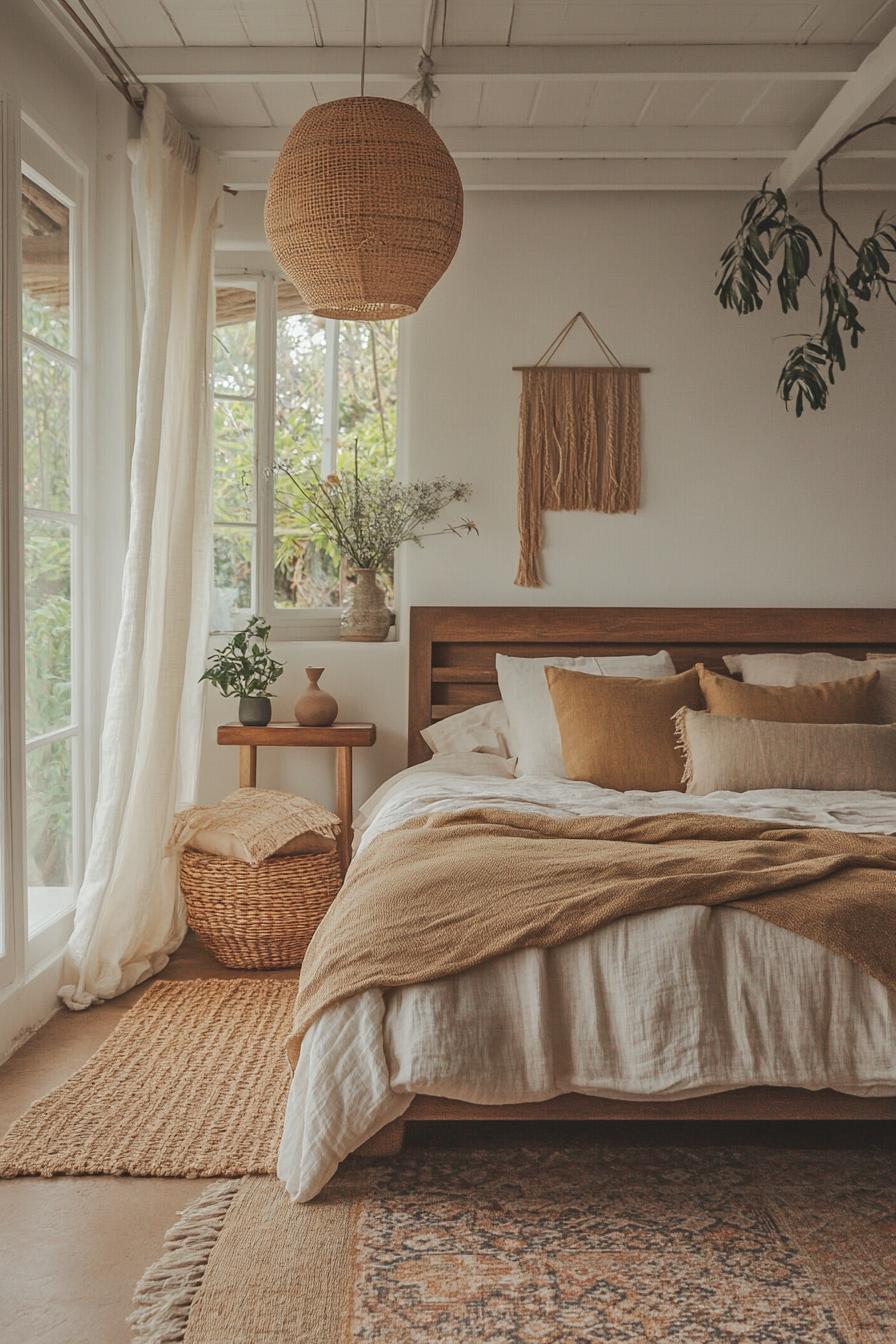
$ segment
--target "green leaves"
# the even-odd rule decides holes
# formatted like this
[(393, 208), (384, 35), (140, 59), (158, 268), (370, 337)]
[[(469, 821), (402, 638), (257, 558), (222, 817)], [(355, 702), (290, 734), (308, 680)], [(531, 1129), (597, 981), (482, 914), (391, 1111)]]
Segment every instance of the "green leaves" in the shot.
[(793, 399), (797, 418), (801, 416), (806, 402), (814, 410), (824, 410), (827, 404), (828, 386), (826, 370), (829, 360), (827, 348), (816, 338), (809, 337), (804, 343), (793, 348), (781, 372), (778, 383), (778, 392), (788, 407)]
[(842, 337), (848, 335), (851, 348), (857, 348), (860, 334), (866, 330), (859, 320), (859, 310), (851, 298), (845, 277), (831, 264), (822, 282), (821, 297), (823, 324), (819, 339), (828, 351), (829, 380), (832, 385), (834, 381), (834, 365), (843, 371), (846, 366)]
[(269, 694), (269, 689), (282, 674), (285, 666), (270, 655), (267, 642), (271, 627), (263, 618), (252, 615), (243, 631), (237, 633), (226, 645), (209, 656), (207, 669), (200, 679), (214, 685), (224, 697), (241, 696), (263, 696)]
[(896, 254), (896, 220), (886, 220), (883, 213), (876, 220), (872, 234), (863, 240), (858, 249), (855, 268), (847, 279), (848, 288), (859, 300), (868, 301), (884, 292), (896, 303), (891, 287), (888, 283), (890, 264), (887, 254)]
[[(896, 304), (896, 281), (889, 274), (896, 251), (896, 218), (879, 215), (870, 234), (856, 248), (824, 202), (823, 166), (830, 157), (858, 135), (876, 125), (896, 125), (896, 118), (886, 117), (852, 132), (818, 163), (820, 209), (831, 229), (828, 265), (820, 285), (819, 330), (791, 349), (776, 386), (788, 409), (792, 404), (798, 418), (805, 408), (824, 410), (838, 371), (846, 369), (846, 347), (856, 349), (865, 330), (858, 305), (885, 295)], [(799, 286), (810, 277), (813, 254), (822, 255), (817, 235), (790, 212), (786, 196), (780, 189), (768, 190), (768, 179), (743, 208), (736, 236), (720, 258), (715, 293), (723, 307), (743, 315), (759, 310), (771, 288), (773, 273), (778, 266), (775, 282), (782, 313), (799, 310)], [(854, 266), (848, 274), (837, 263), (837, 243), (845, 245), (855, 256)]]
[(801, 223), (786, 210), (786, 200), (781, 192), (776, 194), (784, 201), (784, 214), (778, 226), (772, 232), (769, 250), (770, 258), (781, 257), (781, 267), (777, 279), (777, 287), (782, 310), (785, 314), (789, 311), (799, 309), (798, 294), (800, 283), (808, 277), (812, 260), (810, 247), (814, 247), (817, 256), (821, 254), (821, 247), (813, 231)]
[(823, 279), (821, 289), (821, 331), (790, 351), (778, 383), (778, 391), (788, 408), (792, 401), (798, 418), (807, 404), (812, 410), (824, 410), (827, 405), (829, 387), (834, 385), (837, 370), (844, 370), (846, 366), (843, 338), (847, 336), (851, 348), (857, 348), (860, 336), (865, 329), (859, 318), (859, 310), (852, 298), (848, 279), (832, 263)]
[(798, 286), (809, 275), (812, 246), (820, 256), (820, 246), (813, 231), (790, 214), (786, 197), (781, 190), (769, 191), (764, 183), (762, 189), (748, 201), (742, 212), (740, 225), (734, 240), (721, 256), (715, 293), (723, 307), (743, 315), (760, 310), (772, 283), (771, 262), (779, 258), (780, 268), (776, 281), (783, 312), (798, 309)]

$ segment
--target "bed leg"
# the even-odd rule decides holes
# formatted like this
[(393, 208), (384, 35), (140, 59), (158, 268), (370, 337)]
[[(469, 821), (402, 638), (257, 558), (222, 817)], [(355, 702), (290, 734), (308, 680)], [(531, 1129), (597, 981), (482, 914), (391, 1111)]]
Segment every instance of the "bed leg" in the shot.
[(403, 1118), (399, 1118), (386, 1125), (363, 1144), (356, 1151), (356, 1155), (363, 1157), (385, 1157), (394, 1156), (400, 1153), (403, 1145), (406, 1123)]

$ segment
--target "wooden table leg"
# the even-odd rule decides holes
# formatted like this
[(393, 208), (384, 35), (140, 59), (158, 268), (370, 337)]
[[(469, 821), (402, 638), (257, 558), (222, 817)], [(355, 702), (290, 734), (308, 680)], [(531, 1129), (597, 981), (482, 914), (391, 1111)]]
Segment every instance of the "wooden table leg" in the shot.
[(239, 787), (256, 787), (257, 767), (257, 747), (253, 745), (240, 745), (239, 750)]
[(351, 858), (353, 806), (352, 801), (352, 748), (348, 746), (336, 746), (336, 789), (337, 799), (336, 810), (341, 822), (339, 845), (339, 852), (343, 873), (345, 873)]

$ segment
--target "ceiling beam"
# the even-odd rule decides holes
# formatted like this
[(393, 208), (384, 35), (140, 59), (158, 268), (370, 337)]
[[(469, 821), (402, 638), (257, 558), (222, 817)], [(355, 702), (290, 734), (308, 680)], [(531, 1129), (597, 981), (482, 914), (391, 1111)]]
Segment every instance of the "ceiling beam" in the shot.
[(819, 159), (847, 134), (896, 79), (896, 28), (894, 28), (864, 60), (827, 106), (813, 126), (779, 168), (774, 182), (785, 191), (791, 190), (816, 166)]
[[(536, 126), (483, 126), (438, 128), (440, 134), (454, 158), (622, 158), (785, 157), (799, 141), (799, 132), (789, 127), (745, 126), (721, 127), (639, 126)], [(196, 130), (203, 146), (229, 158), (276, 158), (291, 127), (209, 127)]]
[[(816, 81), (847, 80), (873, 49), (866, 45), (582, 45), (443, 47), (435, 49), (436, 79), (441, 83), (454, 80), (544, 80), (603, 79), (665, 81), (705, 79)], [(318, 82), (357, 80), (361, 62), (361, 49), (345, 47), (279, 47), (123, 47), (121, 54), (145, 82), (162, 84), (230, 82), (253, 83), (302, 80)], [(383, 47), (367, 50), (366, 73), (367, 82), (414, 78), (419, 57), (418, 48)]]
[[(545, 126), (483, 126), (438, 128), (443, 139), (455, 159), (492, 158), (784, 158), (797, 146), (801, 138), (797, 127), (735, 126), (728, 127), (643, 125), (571, 127)], [(284, 127), (205, 127), (195, 131), (204, 146), (228, 159), (275, 159), (292, 128)], [(845, 152), (849, 158), (896, 158), (896, 137), (872, 134)]]
[[(515, 158), (460, 159), (459, 166), (464, 190), (585, 191), (665, 190), (754, 192), (777, 163), (769, 158), (720, 159), (692, 158), (681, 159)], [(830, 190), (869, 191), (896, 190), (896, 173), (892, 164), (866, 159), (838, 163), (831, 174)], [(236, 190), (250, 194), (266, 190), (273, 159), (223, 158), (223, 181)]]

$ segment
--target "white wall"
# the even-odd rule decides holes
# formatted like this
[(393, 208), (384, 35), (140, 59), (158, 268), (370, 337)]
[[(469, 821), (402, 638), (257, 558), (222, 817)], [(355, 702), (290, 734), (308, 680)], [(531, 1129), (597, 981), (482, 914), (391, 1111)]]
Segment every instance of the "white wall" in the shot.
[[(772, 337), (813, 328), (818, 316), (812, 290), (795, 316), (771, 309), (745, 319), (723, 311), (713, 295), (715, 261), (733, 233), (742, 200), (732, 194), (470, 195), (459, 258), (410, 326), (406, 430), (413, 473), (447, 472), (472, 481), (480, 540), (433, 545), (417, 555), (408, 595), (416, 603), (454, 602), (610, 605), (888, 605), (896, 599), (892, 521), (896, 496), (892, 429), (896, 408), (893, 368), (896, 310), (881, 302), (826, 411), (795, 418), (774, 394), (778, 373), (792, 342)], [(540, 590), (516, 589), (515, 458), (519, 379), (510, 366), (534, 361), (575, 309), (584, 309), (624, 363), (651, 366), (642, 380), (643, 494), (639, 515), (548, 514), (545, 563), (548, 586)], [(839, 197), (848, 218), (869, 225), (884, 202)], [(585, 333), (567, 343), (568, 362), (604, 362)]]
[(24, 114), (38, 122), (43, 130), (49, 133), (64, 151), (88, 164), (94, 163), (96, 141), (96, 98), (98, 79), (85, 60), (76, 53), (57, 28), (38, 8), (34, 0), (2, 0), (2, 24), (0, 28), (0, 81), (17, 96)]
[[(832, 395), (829, 410), (796, 419), (777, 398), (774, 386), (791, 341), (772, 338), (814, 327), (818, 313), (811, 290), (800, 313), (784, 318), (772, 308), (744, 320), (722, 311), (713, 295), (715, 262), (732, 235), (743, 201), (733, 194), (611, 193), (469, 193), (463, 239), (453, 266), (403, 332), (404, 387), (400, 431), (407, 474), (424, 477), (445, 473), (474, 484), (470, 511), (481, 529), (479, 538), (440, 538), (402, 557), (401, 604), (680, 605), (892, 605), (896, 599), (896, 561), (893, 540), (896, 310), (884, 303), (869, 311), (868, 332)], [(538, 591), (516, 588), (516, 437), (519, 379), (510, 366), (534, 361), (571, 314), (584, 308), (623, 362), (651, 366), (643, 387), (643, 494), (639, 515), (549, 514), (544, 555), (548, 585)], [(329, 668), (325, 681), (348, 715), (377, 720), (381, 742), (375, 753), (357, 752), (356, 798), (404, 762), (407, 647), (279, 645), (277, 654), (288, 662), (281, 716), (311, 659)], [(333, 800), (326, 752), (260, 752), (262, 782)], [(235, 779), (236, 761), (223, 781), (213, 727), (232, 713), (210, 694), (202, 792), (212, 798)], [(858, 233), (887, 201), (840, 196), (836, 204)], [(580, 335), (563, 351), (571, 363), (603, 360)]]

